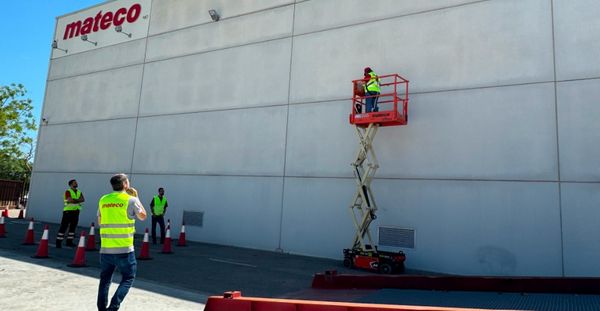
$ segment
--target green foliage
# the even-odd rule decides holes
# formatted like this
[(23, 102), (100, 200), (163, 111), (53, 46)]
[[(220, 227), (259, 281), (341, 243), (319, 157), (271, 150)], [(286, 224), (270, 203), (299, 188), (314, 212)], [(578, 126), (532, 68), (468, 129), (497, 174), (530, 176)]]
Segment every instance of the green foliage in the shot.
[(31, 173), (33, 150), (33, 138), (28, 135), (28, 131), (34, 131), (37, 129), (35, 119), (32, 112), (33, 108), (31, 99), (25, 98), (26, 90), (22, 84), (12, 84), (9, 86), (0, 86), (0, 179), (24, 180), (28, 180)]

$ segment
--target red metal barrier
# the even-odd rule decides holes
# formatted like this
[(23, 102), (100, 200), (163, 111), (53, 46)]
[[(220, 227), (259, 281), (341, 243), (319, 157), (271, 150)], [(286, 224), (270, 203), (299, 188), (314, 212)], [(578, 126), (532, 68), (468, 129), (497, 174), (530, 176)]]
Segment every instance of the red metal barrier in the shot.
[(311, 288), (320, 289), (380, 289), (385, 288), (452, 291), (482, 291), (505, 292), (552, 293), (595, 294), (600, 294), (600, 278), (518, 277), (489, 277), (467, 276), (429, 276), (407, 275), (347, 275), (328, 272), (315, 274)]
[(207, 311), (393, 311), (391, 310), (400, 311), (482, 311), (491, 309), (456, 308), (421, 306), (391, 305), (375, 304), (353, 303), (322, 301), (275, 299), (248, 297), (242, 297), (240, 292), (226, 292), (223, 297), (215, 296), (209, 297), (204, 310)]

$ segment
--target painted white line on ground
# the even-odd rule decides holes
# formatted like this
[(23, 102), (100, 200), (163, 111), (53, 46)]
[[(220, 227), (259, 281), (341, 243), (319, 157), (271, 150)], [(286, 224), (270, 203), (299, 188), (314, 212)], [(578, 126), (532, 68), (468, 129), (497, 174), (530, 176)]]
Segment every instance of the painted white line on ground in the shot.
[(220, 259), (212, 258), (208, 258), (208, 260), (216, 262), (226, 263), (235, 265), (244, 266), (248, 267), (257, 268), (257, 266), (249, 264), (242, 263), (231, 261)]

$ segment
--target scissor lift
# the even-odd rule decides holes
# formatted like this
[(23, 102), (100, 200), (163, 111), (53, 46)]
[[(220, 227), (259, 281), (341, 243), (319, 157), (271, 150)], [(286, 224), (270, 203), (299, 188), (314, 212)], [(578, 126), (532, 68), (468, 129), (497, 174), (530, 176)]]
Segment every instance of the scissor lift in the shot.
[(362, 268), (386, 274), (404, 271), (404, 262), (406, 258), (403, 252), (390, 252), (378, 250), (373, 241), (369, 227), (372, 221), (376, 219), (377, 206), (371, 188), (371, 182), (379, 166), (372, 144), (379, 127), (406, 125), (408, 120), (408, 81), (397, 74), (379, 76), (380, 82), (381, 94), (377, 96), (379, 111), (375, 112), (363, 113), (365, 109), (366, 99), (373, 96), (365, 95), (363, 87), (364, 80), (353, 80), (352, 112), (349, 117), (349, 121), (354, 126), (360, 142), (353, 166), (356, 183), (356, 190), (350, 208), (356, 231), (353, 242), (352, 248), (343, 250), (344, 256), (344, 266), (352, 268)]

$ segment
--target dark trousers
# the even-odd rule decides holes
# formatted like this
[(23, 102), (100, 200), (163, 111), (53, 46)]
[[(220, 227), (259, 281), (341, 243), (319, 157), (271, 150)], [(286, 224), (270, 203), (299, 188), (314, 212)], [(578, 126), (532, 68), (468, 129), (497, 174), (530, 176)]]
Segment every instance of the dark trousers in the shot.
[(377, 104), (379, 97), (378, 95), (381, 93), (377, 92), (367, 91), (365, 95), (366, 96), (374, 96), (366, 98), (366, 111), (367, 113), (371, 112), (375, 112), (379, 111), (378, 108)]
[(164, 244), (165, 236), (165, 230), (164, 215), (157, 216), (153, 215), (152, 216), (152, 230), (151, 234), (152, 236), (153, 244), (157, 244), (156, 233), (156, 224), (158, 223), (160, 227), (160, 230), (161, 244)]
[[(137, 263), (134, 252), (123, 254), (101, 254), (100, 258), (101, 272), (98, 292), (97, 303), (98, 310), (102, 311), (107, 310), (118, 310), (134, 281), (137, 269)], [(109, 289), (115, 269), (118, 269), (122, 275), (122, 279), (107, 308)]]
[(74, 240), (75, 232), (78, 223), (80, 211), (76, 210), (74, 211), (63, 211), (63, 213), (60, 227), (58, 231), (56, 242), (57, 246), (60, 247), (60, 245), (64, 239), (65, 233), (68, 227), (67, 241), (67, 245), (74, 245), (73, 240)]

